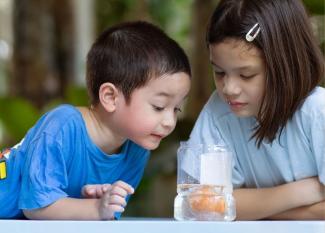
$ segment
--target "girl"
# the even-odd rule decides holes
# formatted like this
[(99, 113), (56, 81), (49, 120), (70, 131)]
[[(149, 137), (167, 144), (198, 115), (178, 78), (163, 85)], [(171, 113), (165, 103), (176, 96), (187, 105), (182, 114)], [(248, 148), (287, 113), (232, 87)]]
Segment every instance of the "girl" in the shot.
[(225, 143), (233, 150), (233, 184), (235, 188), (234, 194), (237, 204), (237, 219), (325, 219), (325, 89), (317, 86), (324, 75), (324, 62), (323, 57), (313, 35), (305, 9), (299, 0), (221, 0), (214, 12), (207, 31), (207, 43), (214, 74), (216, 89), (202, 111), (189, 138), (189, 144), (204, 143), (208, 144)]

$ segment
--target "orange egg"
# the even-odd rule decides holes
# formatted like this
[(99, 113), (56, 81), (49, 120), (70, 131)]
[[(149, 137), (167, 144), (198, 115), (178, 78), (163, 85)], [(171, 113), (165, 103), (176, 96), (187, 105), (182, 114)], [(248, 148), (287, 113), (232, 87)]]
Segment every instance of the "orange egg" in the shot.
[(224, 213), (226, 205), (224, 197), (219, 195), (214, 191), (212, 187), (206, 186), (204, 186), (204, 187), (197, 190), (191, 194), (189, 196), (189, 200), (190, 206), (194, 211), (203, 212), (213, 212)]

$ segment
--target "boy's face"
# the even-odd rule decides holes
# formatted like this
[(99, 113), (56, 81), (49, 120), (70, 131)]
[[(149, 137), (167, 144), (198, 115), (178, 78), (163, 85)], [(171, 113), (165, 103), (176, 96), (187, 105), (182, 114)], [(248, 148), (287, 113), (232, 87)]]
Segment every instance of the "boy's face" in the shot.
[(257, 117), (264, 96), (266, 79), (265, 76), (265, 67), (262, 55), (259, 49), (246, 43), (247, 42), (231, 39), (229, 39), (217, 44), (213, 44), (209, 46), (210, 56), (210, 60), (212, 64), (214, 73), (214, 79), (217, 91), (219, 95), (229, 106), (233, 113), (240, 117), (248, 117), (253, 116)]
[(144, 86), (134, 90), (131, 95), (130, 101), (127, 105), (125, 101), (119, 105), (115, 112), (119, 123), (119, 134), (131, 140), (144, 148), (151, 150), (156, 149), (159, 145), (161, 140), (168, 135), (174, 130), (177, 120), (177, 116), (182, 104), (190, 89), (190, 79), (188, 75), (182, 72), (151, 79), (145, 86)]

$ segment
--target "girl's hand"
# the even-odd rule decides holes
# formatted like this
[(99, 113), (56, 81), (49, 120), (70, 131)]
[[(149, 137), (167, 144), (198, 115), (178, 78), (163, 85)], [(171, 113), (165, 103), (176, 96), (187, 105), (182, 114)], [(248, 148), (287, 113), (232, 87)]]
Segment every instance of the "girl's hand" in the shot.
[(308, 178), (294, 182), (296, 184), (292, 192), (297, 193), (297, 194), (300, 200), (304, 200), (304, 203), (301, 205), (311, 205), (325, 200), (325, 186), (319, 182), (319, 181), (318, 177), (310, 177), (312, 178)]
[(116, 212), (123, 212), (126, 205), (127, 204), (125, 199), (127, 195), (132, 194), (134, 193), (134, 189), (128, 184), (122, 181), (118, 181), (113, 184), (109, 186), (105, 186), (107, 187), (107, 191), (105, 191), (100, 199), (99, 205), (98, 208), (100, 218), (104, 220), (109, 220), (114, 218), (115, 211)]
[(92, 185), (87, 185), (83, 186), (82, 191), (81, 193), (84, 198), (101, 198), (106, 191), (111, 187), (111, 184), (90, 184)]

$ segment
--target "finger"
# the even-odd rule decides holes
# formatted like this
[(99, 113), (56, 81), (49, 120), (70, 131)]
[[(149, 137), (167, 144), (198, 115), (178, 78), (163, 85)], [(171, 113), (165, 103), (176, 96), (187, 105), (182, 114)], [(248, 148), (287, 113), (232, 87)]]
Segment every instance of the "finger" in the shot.
[(103, 184), (102, 187), (102, 192), (104, 193), (111, 189), (112, 186), (109, 184)]
[(116, 212), (121, 212), (119, 213), (124, 212), (125, 208), (120, 205), (111, 204), (111, 205), (108, 206), (108, 207), (111, 211), (115, 213)]
[(109, 191), (111, 189), (111, 185), (109, 184), (104, 184), (100, 185), (97, 185), (96, 188), (96, 194), (97, 198), (101, 198), (103, 196), (105, 192)]
[(126, 190), (128, 194), (133, 194), (134, 192), (134, 188), (130, 185), (126, 183), (125, 182), (120, 180), (120, 181), (115, 182), (113, 185), (118, 186)]
[(109, 198), (109, 205), (116, 204), (114, 205), (119, 205), (125, 207), (127, 204), (126, 200), (124, 200), (126, 199), (118, 195), (111, 195)]
[(119, 186), (112, 186), (111, 190), (109, 191), (111, 195), (118, 195), (124, 198), (128, 195), (128, 192), (123, 188)]
[(82, 196), (90, 198), (88, 197), (95, 197), (96, 195), (96, 188), (95, 190), (94, 185), (87, 185), (83, 186), (83, 187), (81, 192)]
[(104, 195), (104, 193), (108, 192), (107, 191), (111, 190), (111, 185), (109, 184), (102, 184), (104, 185), (99, 185), (96, 190), (97, 194), (97, 197), (100, 198)]
[(95, 193), (96, 197), (97, 198), (101, 198), (104, 194), (104, 193), (110, 189), (111, 185), (109, 184), (97, 184), (99, 185), (94, 185), (96, 194)]

